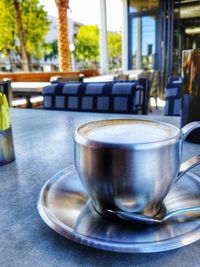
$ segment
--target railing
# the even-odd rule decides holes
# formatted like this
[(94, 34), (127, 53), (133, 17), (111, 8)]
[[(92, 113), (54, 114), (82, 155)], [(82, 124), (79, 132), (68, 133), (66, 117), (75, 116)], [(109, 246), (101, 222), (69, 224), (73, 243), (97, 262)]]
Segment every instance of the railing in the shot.
[[(31, 63), (33, 64), (28, 64), (29, 69), (34, 72), (37, 71), (41, 72), (50, 71), (57, 71), (59, 70), (59, 66), (57, 64), (53, 64), (43, 63), (45, 64), (39, 63)], [(23, 66), (25, 66), (25, 64), (19, 63), (12, 63), (14, 64), (6, 63), (0, 63), (0, 72), (23, 72)]]
[[(39, 62), (41, 63), (36, 63), (28, 64), (28, 66), (29, 71), (32, 72), (44, 72), (59, 71), (59, 65), (56, 63), (48, 63), (44, 62), (44, 63)], [(27, 65), (27, 64), (19, 63), (11, 63), (13, 64), (7, 63), (0, 63), (0, 72), (24, 72), (24, 70), (23, 66)], [(70, 68), (74, 71), (78, 71), (85, 70), (93, 68), (97, 69), (99, 68), (99, 64), (95, 64), (90, 66), (86, 64), (83, 62), (76, 62), (76, 64), (72, 64)]]
[(0, 80), (6, 79), (10, 79), (13, 82), (49, 82), (51, 77), (54, 76), (78, 76), (82, 74), (86, 77), (96, 76), (100, 75), (100, 73), (98, 69), (93, 69), (93, 70), (73, 71), (68, 71), (62, 72), (58, 71), (50, 72), (29, 72), (13, 73), (9, 72), (5, 73), (0, 73)]

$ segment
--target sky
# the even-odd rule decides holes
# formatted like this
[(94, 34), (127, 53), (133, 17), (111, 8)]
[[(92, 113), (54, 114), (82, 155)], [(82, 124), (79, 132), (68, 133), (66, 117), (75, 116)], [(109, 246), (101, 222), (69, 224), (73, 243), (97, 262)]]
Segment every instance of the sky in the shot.
[[(74, 21), (83, 23), (84, 24), (89, 25), (94, 24), (99, 25), (100, 19), (100, 13), (99, 9), (100, 5), (100, 1), (98, 0), (70, 0), (70, 8), (69, 17), (71, 17)], [(107, 26), (108, 30), (117, 31), (119, 31), (122, 27), (122, 4), (121, 0), (107, 0)], [(55, 0), (40, 0), (40, 2), (44, 7), (44, 9), (49, 13), (47, 14), (52, 16), (57, 17), (57, 9), (55, 4)]]

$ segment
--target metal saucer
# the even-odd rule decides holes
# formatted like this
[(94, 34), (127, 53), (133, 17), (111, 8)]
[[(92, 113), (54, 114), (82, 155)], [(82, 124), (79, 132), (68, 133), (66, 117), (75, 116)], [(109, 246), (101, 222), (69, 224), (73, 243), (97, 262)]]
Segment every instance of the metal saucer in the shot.
[[(96, 212), (93, 207), (79, 180), (77, 173), (73, 165), (61, 171), (46, 182), (41, 191), (38, 200), (38, 210), (45, 223), (58, 233), (67, 238), (82, 244), (100, 249), (111, 251), (131, 253), (157, 252), (169, 250), (181, 247), (192, 243), (200, 239), (200, 220), (199, 213), (191, 213), (184, 216), (177, 217), (169, 222), (157, 225), (142, 225), (130, 223), (124, 221), (116, 218), (108, 219), (103, 217)], [(192, 172), (188, 172), (181, 180), (176, 183), (169, 193), (164, 202), (165, 207), (170, 211), (184, 207), (196, 206), (200, 204), (200, 177)]]

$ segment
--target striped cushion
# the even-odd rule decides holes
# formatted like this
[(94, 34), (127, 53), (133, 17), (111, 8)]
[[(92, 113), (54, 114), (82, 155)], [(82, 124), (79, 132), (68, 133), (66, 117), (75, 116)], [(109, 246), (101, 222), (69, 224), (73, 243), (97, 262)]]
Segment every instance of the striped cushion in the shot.
[(146, 105), (145, 98), (145, 93), (144, 86), (138, 85), (134, 80), (133, 82), (127, 81), (122, 82), (103, 82), (83, 83), (79, 82), (75, 83), (59, 83), (48, 86), (43, 89), (44, 103), (44, 108), (47, 109), (78, 111), (98, 112), (115, 113), (143, 114), (144, 110), (144, 105)]

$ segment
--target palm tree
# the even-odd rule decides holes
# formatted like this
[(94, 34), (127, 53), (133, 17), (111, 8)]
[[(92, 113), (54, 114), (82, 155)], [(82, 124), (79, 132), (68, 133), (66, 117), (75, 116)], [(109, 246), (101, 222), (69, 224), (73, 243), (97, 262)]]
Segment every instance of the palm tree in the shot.
[(67, 10), (69, 6), (69, 0), (55, 0), (56, 5), (58, 10), (58, 47), (59, 65), (60, 71), (66, 71), (71, 70), (70, 53), (69, 47), (68, 30), (68, 25)]

